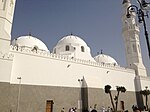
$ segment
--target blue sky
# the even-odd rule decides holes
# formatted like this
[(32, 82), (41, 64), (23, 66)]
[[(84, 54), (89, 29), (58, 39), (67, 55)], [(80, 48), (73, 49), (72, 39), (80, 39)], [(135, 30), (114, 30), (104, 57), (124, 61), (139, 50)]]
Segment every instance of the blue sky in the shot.
[[(50, 50), (54, 47), (61, 38), (72, 33), (72, 34), (77, 35), (83, 39), (88, 45), (91, 49), (92, 56), (96, 56), (97, 52), (103, 51), (103, 53), (111, 56), (116, 59), (117, 62), (122, 66), (126, 66), (125, 50), (124, 45), (122, 34), (121, 35), (122, 29), (122, 23), (121, 19), (122, 13), (122, 0), (17, 0), (15, 12), (13, 28), (12, 33), (12, 39), (16, 38), (23, 35), (28, 35), (30, 31), (32, 35), (38, 38), (44, 42)], [(150, 71), (150, 60), (148, 59), (148, 55), (147, 48), (143, 31), (143, 27), (141, 24), (141, 43), (143, 59), (146, 66)], [(149, 35), (150, 37), (150, 18), (146, 19)], [(136, 0), (131, 1), (138, 6), (139, 5), (135, 2)]]

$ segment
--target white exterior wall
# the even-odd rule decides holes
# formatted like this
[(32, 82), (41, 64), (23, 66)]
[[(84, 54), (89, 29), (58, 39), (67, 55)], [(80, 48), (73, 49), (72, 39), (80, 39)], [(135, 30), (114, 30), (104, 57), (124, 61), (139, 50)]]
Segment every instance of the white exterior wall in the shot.
[(88, 85), (88, 87), (99, 88), (104, 88), (104, 86), (108, 84), (112, 86), (114, 90), (115, 88), (116, 90), (116, 86), (125, 86), (128, 91), (135, 91), (134, 84), (135, 72), (132, 70), (119, 67), (98, 65), (98, 63), (87, 61), (81, 60), (63, 59), (60, 58), (64, 58), (58, 55), (51, 54), (51, 55), (48, 54), (42, 55), (31, 53), (27, 53), (12, 51), (14, 53), (14, 57), (12, 70), (11, 79), (10, 83), (17, 83), (17, 85), (19, 81), (18, 81), (17, 77), (21, 77), (21, 83), (23, 84), (38, 85), (57, 86), (74, 87), (78, 87), (80, 86), (78, 80), (84, 77)]
[(9, 53), (10, 54), (3, 54), (1, 51), (0, 54), (0, 82), (10, 82), (11, 71), (12, 67), (13, 59), (13, 54)]
[(12, 59), (5, 59), (7, 58), (3, 59), (0, 58), (0, 82), (10, 82), (11, 71), (12, 67)]
[(136, 78), (136, 86), (135, 87), (137, 91), (144, 90), (145, 90), (145, 86), (146, 87), (150, 88), (150, 77), (138, 76), (136, 76), (135, 80)]

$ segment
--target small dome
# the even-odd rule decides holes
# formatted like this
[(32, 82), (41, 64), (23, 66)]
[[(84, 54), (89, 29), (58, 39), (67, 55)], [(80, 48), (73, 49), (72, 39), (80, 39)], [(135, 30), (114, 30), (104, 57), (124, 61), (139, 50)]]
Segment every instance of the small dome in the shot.
[(48, 49), (46, 45), (40, 40), (35, 37), (28, 35), (30, 36), (24, 36), (18, 37), (18, 38), (13, 40), (12, 43), (13, 46), (17, 45), (18, 46), (23, 47), (27, 47), (34, 48), (35, 47), (41, 50), (42, 50), (48, 51)]
[(115, 59), (107, 55), (101, 54), (98, 55), (94, 57), (94, 58), (96, 62), (108, 64), (118, 65), (118, 64)]
[(62, 38), (62, 39), (58, 41), (57, 45), (68, 44), (72, 43), (73, 44), (77, 44), (85, 46), (87, 46), (87, 45), (80, 37), (73, 35), (69, 35)]

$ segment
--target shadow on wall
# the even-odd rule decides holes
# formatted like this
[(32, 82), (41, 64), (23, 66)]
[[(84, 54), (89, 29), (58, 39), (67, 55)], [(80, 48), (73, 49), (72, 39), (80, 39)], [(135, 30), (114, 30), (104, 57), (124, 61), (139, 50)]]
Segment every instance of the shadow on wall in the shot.
[(137, 104), (139, 109), (143, 110), (144, 108), (144, 104), (142, 95), (140, 93), (141, 87), (141, 83), (138, 76), (136, 76), (134, 80), (135, 90), (136, 98)]

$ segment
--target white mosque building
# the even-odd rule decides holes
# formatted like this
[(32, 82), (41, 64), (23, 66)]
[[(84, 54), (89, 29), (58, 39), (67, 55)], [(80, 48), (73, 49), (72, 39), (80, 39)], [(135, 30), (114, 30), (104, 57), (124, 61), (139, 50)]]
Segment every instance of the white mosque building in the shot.
[[(25, 36), (21, 36), (17, 38), (11, 42), (11, 34), (12, 24), (14, 13), (15, 4), (16, 0), (0, 0), (0, 112), (59, 112), (63, 107), (67, 110), (71, 107), (77, 107), (79, 111), (82, 108), (87, 108), (96, 104), (98, 109), (102, 106), (108, 107), (108, 106), (112, 107), (108, 94), (106, 94), (104, 89), (105, 85), (111, 85), (113, 97), (116, 92), (116, 86), (124, 86), (128, 90), (119, 97), (119, 101), (118, 110), (132, 110), (132, 105), (135, 104), (142, 106), (145, 99), (139, 94), (139, 90), (143, 90), (147, 87), (150, 88), (150, 79), (147, 75), (146, 69), (143, 63), (140, 45), (139, 36), (140, 31), (138, 24), (136, 20), (136, 16), (135, 12), (130, 12), (132, 17), (128, 18), (126, 16), (126, 9), (131, 5), (130, 0), (123, 0), (123, 3), (122, 3), (124, 11), (122, 17), (123, 26), (122, 29), (122, 34), (124, 39), (125, 49), (126, 55), (127, 67), (123, 67), (118, 64), (115, 59), (110, 56), (101, 53), (94, 57), (91, 56), (90, 47), (86, 43), (86, 42), (79, 37), (75, 35), (68, 35), (59, 40), (51, 53), (47, 47), (42, 41), (37, 38), (30, 35)], [(150, 106), (150, 101), (148, 103)]]

